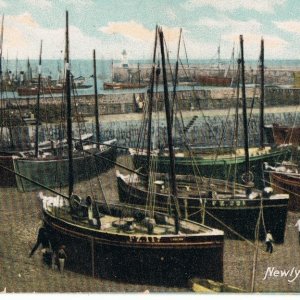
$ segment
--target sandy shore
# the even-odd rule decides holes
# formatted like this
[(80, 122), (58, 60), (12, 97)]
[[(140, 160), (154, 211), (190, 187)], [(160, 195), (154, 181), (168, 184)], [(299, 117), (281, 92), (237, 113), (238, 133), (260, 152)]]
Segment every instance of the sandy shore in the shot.
[[(94, 278), (71, 272), (67, 270), (62, 275), (56, 270), (49, 269), (42, 261), (42, 253), (38, 250), (32, 258), (27, 257), (36, 239), (37, 232), (41, 224), (41, 211), (36, 192), (22, 193), (13, 188), (1, 188), (0, 193), (0, 291), (6, 289), (7, 293), (16, 292), (99, 292), (103, 293), (118, 292), (143, 292), (147, 290), (151, 292), (188, 292), (188, 289), (159, 286), (137, 285)], [(298, 241), (298, 234), (294, 225), (299, 214), (290, 212), (288, 216), (285, 243), (281, 245), (274, 245), (274, 254), (265, 253), (265, 244), (259, 242), (255, 281), (255, 292), (300, 292), (300, 275), (295, 278), (295, 271), (300, 271), (300, 247)], [(226, 240), (224, 251), (224, 282), (241, 288), (250, 291), (253, 271), (254, 246), (245, 241), (237, 240)], [(116, 201), (118, 197), (114, 177), (114, 169), (100, 177), (104, 188), (107, 201)], [(280, 276), (264, 278), (268, 268), (274, 268), (280, 270), (294, 270), (292, 274), (285, 277)], [(96, 182), (78, 185), (75, 192), (84, 192), (91, 186), (96, 194), (100, 192), (96, 190)]]

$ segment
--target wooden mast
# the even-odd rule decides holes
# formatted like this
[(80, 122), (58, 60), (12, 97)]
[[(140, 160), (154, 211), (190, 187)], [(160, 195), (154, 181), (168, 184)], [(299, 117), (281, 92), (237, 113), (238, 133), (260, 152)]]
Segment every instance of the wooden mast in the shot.
[(155, 79), (154, 80), (155, 72), (155, 62), (156, 58), (157, 38), (157, 32), (158, 26), (156, 26), (155, 33), (155, 39), (153, 57), (152, 66), (151, 79), (151, 83), (149, 96), (148, 115), (148, 123), (147, 142), (147, 170), (149, 175), (150, 169), (150, 163), (151, 143), (151, 138), (152, 118), (153, 98), (154, 83)]
[(243, 117), (244, 137), (244, 141), (245, 161), (245, 175), (244, 180), (246, 185), (249, 184), (251, 180), (250, 175), (250, 168), (249, 149), (248, 132), (247, 111), (246, 95), (245, 82), (245, 73), (244, 58), (243, 37), (244, 36), (240, 35), (240, 39), (241, 57), (241, 69), (242, 89), (242, 99)]
[(72, 120), (71, 99), (70, 74), (69, 55), (69, 38), (68, 17), (68, 11), (66, 11), (66, 46), (65, 53), (66, 51), (65, 57), (66, 79), (65, 85), (67, 102), (67, 127), (68, 147), (69, 169), (69, 196), (70, 198), (73, 193), (74, 180), (73, 167), (73, 153), (72, 132)]
[(175, 67), (173, 89), (172, 109), (171, 114), (171, 121), (172, 127), (173, 129), (174, 115), (174, 110), (175, 104), (176, 98), (175, 100), (176, 94), (176, 89), (178, 81), (178, 76), (179, 60), (180, 44), (181, 42), (182, 28), (180, 28), (179, 38), (177, 52), (177, 57)]
[(40, 114), (40, 96), (41, 82), (42, 64), (42, 41), (41, 39), (40, 50), (39, 58), (38, 75), (38, 82), (37, 101), (36, 122), (35, 141), (35, 157), (38, 158), (39, 154), (39, 132)]
[(97, 82), (96, 65), (96, 53), (94, 48), (93, 53), (93, 60), (94, 78), (94, 84), (95, 102), (95, 119), (96, 133), (96, 137), (97, 147), (99, 150), (100, 146), (100, 133), (99, 120), (99, 116), (98, 99)]
[(1, 28), (0, 43), (0, 78), (1, 82), (0, 91), (0, 103), (1, 113), (0, 136), (1, 140), (3, 139), (3, 135), (4, 119), (4, 114), (3, 91), (3, 77), (2, 64), (3, 40), (4, 22), (4, 13), (2, 16)]
[(176, 185), (175, 164), (175, 159), (173, 145), (172, 128), (170, 112), (170, 107), (168, 91), (167, 75), (166, 70), (165, 62), (164, 43), (164, 38), (163, 33), (161, 28), (158, 29), (159, 34), (161, 51), (162, 66), (163, 74), (164, 95), (165, 99), (165, 108), (167, 125), (168, 141), (169, 152), (170, 160), (170, 177), (171, 197), (174, 203), (175, 225), (175, 230), (177, 235), (179, 232), (179, 217), (177, 209), (177, 189)]
[(265, 40), (261, 39), (261, 44), (260, 63), (261, 82), (260, 93), (260, 147), (263, 148), (264, 148), (264, 41)]

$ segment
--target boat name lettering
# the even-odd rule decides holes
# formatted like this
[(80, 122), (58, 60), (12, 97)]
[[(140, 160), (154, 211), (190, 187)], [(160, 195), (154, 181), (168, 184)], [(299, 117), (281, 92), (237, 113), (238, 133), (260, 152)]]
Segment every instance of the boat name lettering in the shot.
[(130, 242), (134, 241), (137, 242), (156, 243), (159, 243), (161, 238), (160, 237), (144, 236), (130, 236)]

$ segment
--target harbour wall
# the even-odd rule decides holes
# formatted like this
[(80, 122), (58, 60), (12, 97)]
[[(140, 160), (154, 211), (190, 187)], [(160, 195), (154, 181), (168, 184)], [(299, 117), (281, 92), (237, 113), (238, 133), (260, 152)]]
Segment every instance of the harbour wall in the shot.
[[(181, 110), (186, 111), (205, 109), (227, 109), (236, 107), (238, 101), (241, 107), (241, 93), (237, 94), (237, 88), (210, 88), (212, 89), (190, 90), (180, 91), (176, 92), (176, 97)], [(100, 115), (125, 114), (137, 112), (141, 112), (147, 98), (147, 92), (129, 92), (105, 94), (99, 94), (98, 97)], [(267, 87), (265, 90), (265, 106), (268, 107), (292, 105), (298, 105), (300, 102), (300, 89), (292, 88)], [(62, 100), (62, 96), (56, 97), (42, 97), (40, 107), (42, 121), (54, 122), (61, 118)], [(88, 95), (84, 96), (72, 97), (73, 114), (77, 113), (83, 116), (90, 116), (94, 115), (94, 104), (95, 100), (93, 95)], [(36, 106), (36, 97), (28, 98), (8, 99), (3, 102), (3, 109), (10, 108), (13, 114), (19, 114), (19, 109), (35, 112)], [(254, 88), (246, 88), (247, 104), (248, 107), (259, 107), (260, 103), (260, 92), (258, 87)], [(158, 101), (157, 106), (153, 109), (163, 110), (163, 92), (157, 94)]]

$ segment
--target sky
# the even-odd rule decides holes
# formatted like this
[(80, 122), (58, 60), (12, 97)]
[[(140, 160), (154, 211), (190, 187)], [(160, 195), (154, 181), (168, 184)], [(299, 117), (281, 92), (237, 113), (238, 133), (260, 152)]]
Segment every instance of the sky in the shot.
[(0, 13), (4, 15), (3, 56), (9, 59), (38, 59), (41, 39), (43, 43), (43, 59), (62, 59), (64, 55), (65, 31), (65, 11), (69, 11), (70, 49), (70, 59), (92, 59), (92, 49), (96, 49), (97, 58), (120, 60), (122, 50), (125, 49), (129, 59), (151, 59), (154, 45), (154, 33), (156, 24), (162, 27), (168, 48), (170, 58), (176, 58), (180, 28), (182, 28), (182, 36), (180, 52), (180, 58), (199, 59), (212, 59), (217, 57), (217, 49), (220, 44), (221, 58), (229, 59), (233, 49), (237, 52), (239, 48), (239, 36), (243, 34), (245, 58), (250, 59), (258, 59), (261, 37), (265, 38), (265, 59), (300, 59), (300, 0), (145, 0), (0, 0)]

